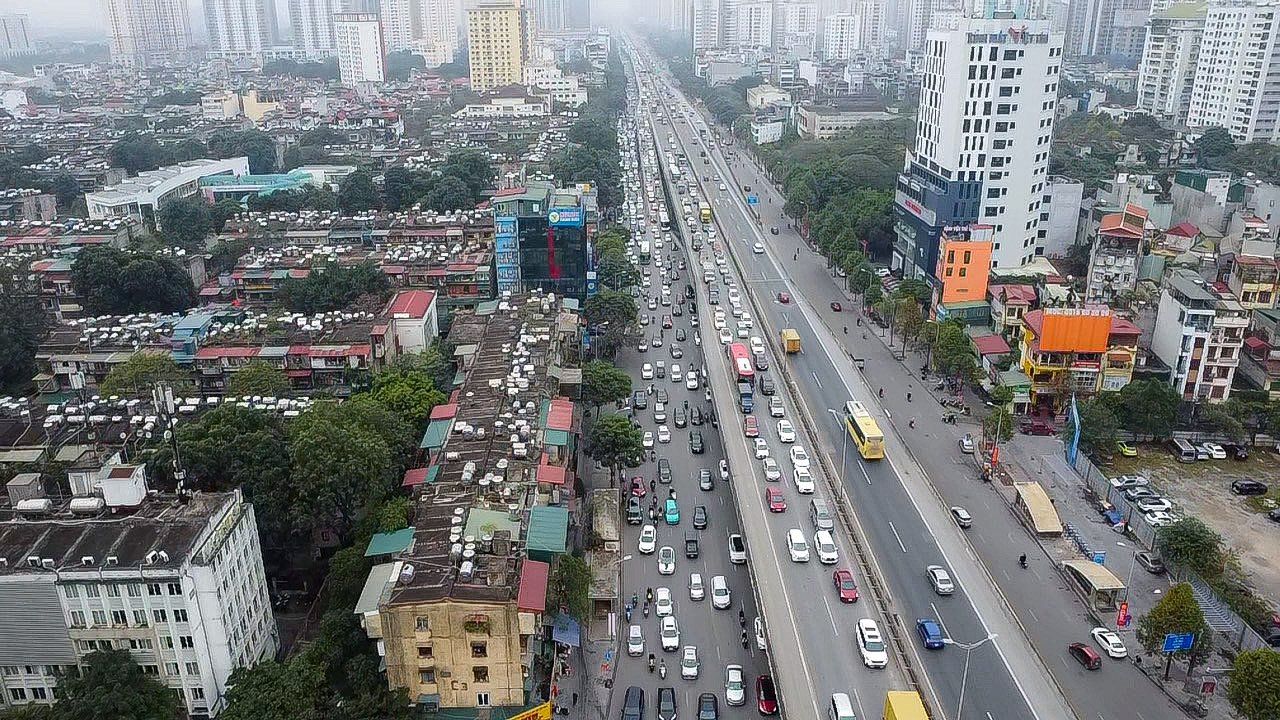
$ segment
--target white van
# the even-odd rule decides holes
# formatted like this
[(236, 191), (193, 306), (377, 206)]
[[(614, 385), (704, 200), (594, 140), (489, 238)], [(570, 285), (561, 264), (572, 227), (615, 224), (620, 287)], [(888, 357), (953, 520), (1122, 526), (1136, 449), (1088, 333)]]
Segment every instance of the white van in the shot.
[(851, 701), (847, 694), (843, 693), (833, 693), (831, 698), (827, 712), (827, 716), (828, 720), (856, 720)]
[(1169, 441), (1169, 446), (1171, 451), (1180, 462), (1187, 463), (1194, 463), (1197, 459), (1197, 453), (1195, 447), (1190, 444), (1187, 440), (1175, 438)]
[(809, 551), (808, 544), (802, 532), (797, 528), (792, 528), (787, 531), (786, 538), (787, 549), (791, 560), (794, 562), (803, 562), (807, 563), (809, 560)]

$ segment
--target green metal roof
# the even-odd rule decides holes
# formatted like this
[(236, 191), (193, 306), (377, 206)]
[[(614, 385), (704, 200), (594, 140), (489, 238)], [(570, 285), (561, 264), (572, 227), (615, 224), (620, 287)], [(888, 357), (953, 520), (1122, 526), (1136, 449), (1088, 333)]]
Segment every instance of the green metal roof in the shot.
[(527, 543), (528, 550), (552, 553), (564, 553), (566, 549), (569, 516), (567, 508), (547, 506), (535, 506), (530, 513)]
[(414, 533), (414, 527), (409, 527), (394, 532), (386, 533), (378, 533), (373, 535), (364, 554), (368, 557), (392, 554), (404, 551), (412, 544)]
[(424, 434), (420, 444), (420, 449), (438, 449), (442, 447), (452, 424), (452, 418), (430, 423)]
[(562, 447), (568, 445), (570, 440), (569, 432), (562, 430), (543, 430), (543, 441), (546, 445)]

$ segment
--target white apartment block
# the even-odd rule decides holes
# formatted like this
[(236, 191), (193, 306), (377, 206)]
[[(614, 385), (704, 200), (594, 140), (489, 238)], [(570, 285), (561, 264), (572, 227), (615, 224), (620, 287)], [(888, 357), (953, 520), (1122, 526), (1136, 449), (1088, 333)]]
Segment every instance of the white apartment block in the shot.
[(1161, 293), (1151, 348), (1154, 354), (1172, 369), (1171, 382), (1184, 400), (1218, 402), (1228, 399), (1235, 370), (1238, 366), (1246, 329), (1249, 323), (1249, 311), (1230, 295), (1218, 293), (1194, 272), (1179, 267), (1166, 281)]
[(778, 47), (782, 51), (797, 51), (804, 56), (810, 55), (817, 49), (816, 40), (819, 21), (817, 4), (813, 2), (798, 1), (782, 3), (777, 6), (779, 29)]
[(563, 0), (534, 0), (534, 13), (536, 26), (539, 31), (556, 31), (563, 30), (565, 26), (564, 7)]
[(851, 58), (862, 49), (862, 15), (853, 13), (842, 13), (825, 17), (824, 22), (823, 45), (823, 56), (825, 60), (847, 60)]
[(278, 32), (274, 0), (202, 0), (206, 28), (210, 44), (210, 56), (234, 58), (258, 58), (275, 44)]
[(863, 53), (876, 57), (885, 57), (887, 53), (887, 12), (884, 0), (856, 0), (853, 5), (853, 11), (861, 17), (861, 46)]
[(343, 85), (349, 87), (370, 83), (381, 83), (386, 81), (386, 64), (381, 23), (378, 15), (373, 13), (336, 13), (334, 19), (340, 77)]
[(772, 2), (747, 2), (738, 4), (736, 8), (736, 44), (740, 47), (771, 47), (773, 43), (773, 14), (774, 6)]
[(36, 54), (36, 49), (30, 31), (29, 18), (26, 14), (0, 14), (0, 58)]
[(336, 43), (334, 34), (333, 15), (341, 8), (339, 0), (289, 0), (288, 9), (294, 39), (293, 43), (295, 48), (305, 53), (307, 57), (319, 59), (336, 55)]
[(188, 10), (186, 0), (104, 0), (104, 16), (110, 43), (111, 59), (113, 63), (130, 67), (141, 67), (188, 61), (192, 43)]
[(128, 218), (159, 223), (159, 208), (168, 202), (197, 195), (200, 191), (199, 183), (202, 178), (220, 175), (240, 176), (249, 174), (248, 157), (241, 156), (217, 160), (209, 159), (194, 160), (143, 172), (122, 182), (85, 195), (87, 209), (91, 219)]
[(460, 42), (461, 0), (419, 0), (419, 21), (421, 40), (427, 52), (428, 62), (435, 61), (435, 65), (452, 62), (457, 55)]
[(1280, 2), (1228, 3), (1210, 5), (1207, 13), (1187, 117), (1187, 125), (1194, 127), (1220, 126), (1228, 129), (1237, 143), (1280, 141), (1280, 105), (1273, 100), (1280, 91)]
[(74, 670), (88, 654), (100, 649), (127, 649), (143, 671), (179, 693), (188, 715), (217, 715), (223, 708), (227, 682), (234, 670), (274, 658), (280, 643), (271, 610), (253, 506), (235, 493), (197, 493), (183, 503), (172, 497), (149, 497), (142, 466), (108, 465), (96, 470), (69, 473), (74, 497), (63, 502), (45, 498), (38, 474), (19, 475), (7, 484), (11, 506), (0, 511), (0, 709), (53, 701), (59, 678)]
[(418, 20), (416, 9), (417, 3), (413, 0), (381, 0), (379, 12), (385, 46), (387, 51), (404, 50), (410, 50), (414, 48), (417, 35), (415, 28), (415, 24)]
[(1185, 123), (1189, 109), (1206, 19), (1207, 9), (1203, 2), (1179, 2), (1151, 15), (1139, 70), (1137, 93), (1137, 105), (1140, 110), (1157, 118), (1179, 124)]
[(694, 53), (721, 48), (721, 17), (719, 0), (693, 0), (692, 17), (692, 49)]

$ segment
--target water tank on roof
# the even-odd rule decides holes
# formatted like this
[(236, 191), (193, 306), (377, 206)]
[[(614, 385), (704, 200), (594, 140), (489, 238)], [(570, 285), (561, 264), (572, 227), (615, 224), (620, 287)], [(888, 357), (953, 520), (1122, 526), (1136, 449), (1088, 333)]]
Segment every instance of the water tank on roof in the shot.
[(51, 512), (53, 507), (52, 500), (45, 498), (23, 500), (15, 504), (15, 510), (22, 514), (47, 514)]
[(73, 498), (70, 503), (70, 511), (75, 514), (90, 515), (100, 513), (105, 507), (105, 502), (102, 498), (92, 497)]

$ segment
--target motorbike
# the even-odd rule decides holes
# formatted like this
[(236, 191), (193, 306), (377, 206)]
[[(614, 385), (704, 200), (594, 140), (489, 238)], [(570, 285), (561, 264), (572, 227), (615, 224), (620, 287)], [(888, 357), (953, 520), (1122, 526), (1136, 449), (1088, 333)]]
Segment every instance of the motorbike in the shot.
[(654, 654), (650, 653), (648, 660), (649, 673), (653, 673), (656, 667), (656, 660)]
[(1027, 556), (1024, 554), (1019, 557), (1019, 565), (1025, 570), (1028, 566)]
[(660, 662), (658, 670), (661, 679), (665, 679), (666, 671), (665, 660)]
[(628, 622), (630, 622), (632, 615), (632, 607), (629, 603), (625, 607), (625, 615)]

